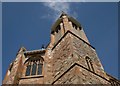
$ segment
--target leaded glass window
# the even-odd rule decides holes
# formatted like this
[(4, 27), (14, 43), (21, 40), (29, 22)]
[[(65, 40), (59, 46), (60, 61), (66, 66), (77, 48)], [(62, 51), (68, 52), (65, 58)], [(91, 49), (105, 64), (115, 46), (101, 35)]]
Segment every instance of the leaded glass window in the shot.
[(35, 62), (34, 62), (32, 66), (32, 71), (31, 75), (36, 75), (36, 71), (37, 67), (36, 69), (37, 65)]
[(27, 63), (26, 74), (25, 73), (26, 76), (37, 75), (42, 75), (42, 71), (43, 63), (43, 59), (41, 58), (37, 59), (39, 58), (35, 59), (37, 58), (31, 58), (33, 59), (29, 59)]
[(42, 64), (38, 64), (38, 73), (36, 74), (41, 75), (42, 73)]
[(29, 76), (30, 74), (31, 69), (31, 65), (28, 65), (26, 71), (26, 76)]

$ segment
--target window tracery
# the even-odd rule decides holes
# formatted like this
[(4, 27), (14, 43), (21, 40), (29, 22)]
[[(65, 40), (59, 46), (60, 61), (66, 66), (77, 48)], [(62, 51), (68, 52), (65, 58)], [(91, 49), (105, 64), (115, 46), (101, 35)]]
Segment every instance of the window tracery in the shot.
[(39, 75), (42, 75), (42, 71), (43, 63), (43, 58), (30, 57), (27, 61), (26, 63), (27, 65), (25, 76)]

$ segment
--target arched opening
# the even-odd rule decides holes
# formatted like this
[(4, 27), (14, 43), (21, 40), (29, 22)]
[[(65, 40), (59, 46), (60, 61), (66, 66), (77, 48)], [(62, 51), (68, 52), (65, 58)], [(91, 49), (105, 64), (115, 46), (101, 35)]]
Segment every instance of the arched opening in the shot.
[(92, 71), (94, 71), (94, 69), (92, 61), (87, 55), (86, 58), (85, 58), (87, 63), (88, 69)]
[(44, 61), (42, 57), (31, 57), (24, 63), (27, 65), (26, 68), (27, 66), (25, 76), (39, 75), (43, 75), (42, 74), (43, 69), (42, 71), (43, 68), (43, 61)]

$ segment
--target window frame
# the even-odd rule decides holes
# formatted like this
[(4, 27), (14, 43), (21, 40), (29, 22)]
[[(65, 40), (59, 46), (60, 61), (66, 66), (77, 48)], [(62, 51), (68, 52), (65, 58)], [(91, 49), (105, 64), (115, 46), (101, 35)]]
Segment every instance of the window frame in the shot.
[(92, 60), (87, 56), (86, 55), (85, 59), (87, 63), (88, 68), (89, 70), (94, 72), (94, 69)]
[[(25, 75), (27, 77), (27, 76), (40, 76), (43, 75), (43, 64), (44, 64), (44, 59), (42, 57), (33, 57), (33, 56), (28, 58), (25, 63), (26, 64)], [(29, 70), (30, 70), (30, 73), (28, 75), (27, 72), (29, 72), (27, 71), (27, 68), (30, 64), (31, 66)], [(33, 71), (33, 66), (34, 66), (34, 64), (36, 64), (36, 66), (35, 66), (35, 72)], [(38, 66), (40, 64), (42, 65), (41, 68), (38, 69)], [(38, 74), (38, 71), (42, 71)], [(34, 60), (33, 58), (35, 58)], [(33, 72), (35, 73), (33, 74)], [(41, 69), (41, 70), (38, 70)], [(32, 59), (31, 58), (32, 58)], [(36, 58), (37, 58), (37, 59)]]

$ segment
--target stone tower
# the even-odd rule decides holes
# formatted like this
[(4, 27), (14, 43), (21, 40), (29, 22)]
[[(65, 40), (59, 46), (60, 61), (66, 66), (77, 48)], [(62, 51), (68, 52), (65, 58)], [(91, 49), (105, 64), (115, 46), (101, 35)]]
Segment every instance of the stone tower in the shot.
[(51, 30), (51, 35), (50, 33), (51, 38), (50, 42), (46, 48), (41, 48), (43, 49), (37, 50), (28, 51), (23, 47), (21, 47), (17, 54), (16, 59), (11, 63), (9, 68), (8, 69), (5, 77), (3, 81), (3, 84), (101, 84), (120, 85), (120, 81), (109, 75), (105, 72), (103, 67), (98, 57), (94, 47), (90, 44), (80, 23), (73, 18), (64, 13), (61, 14), (61, 15), (52, 27)]

